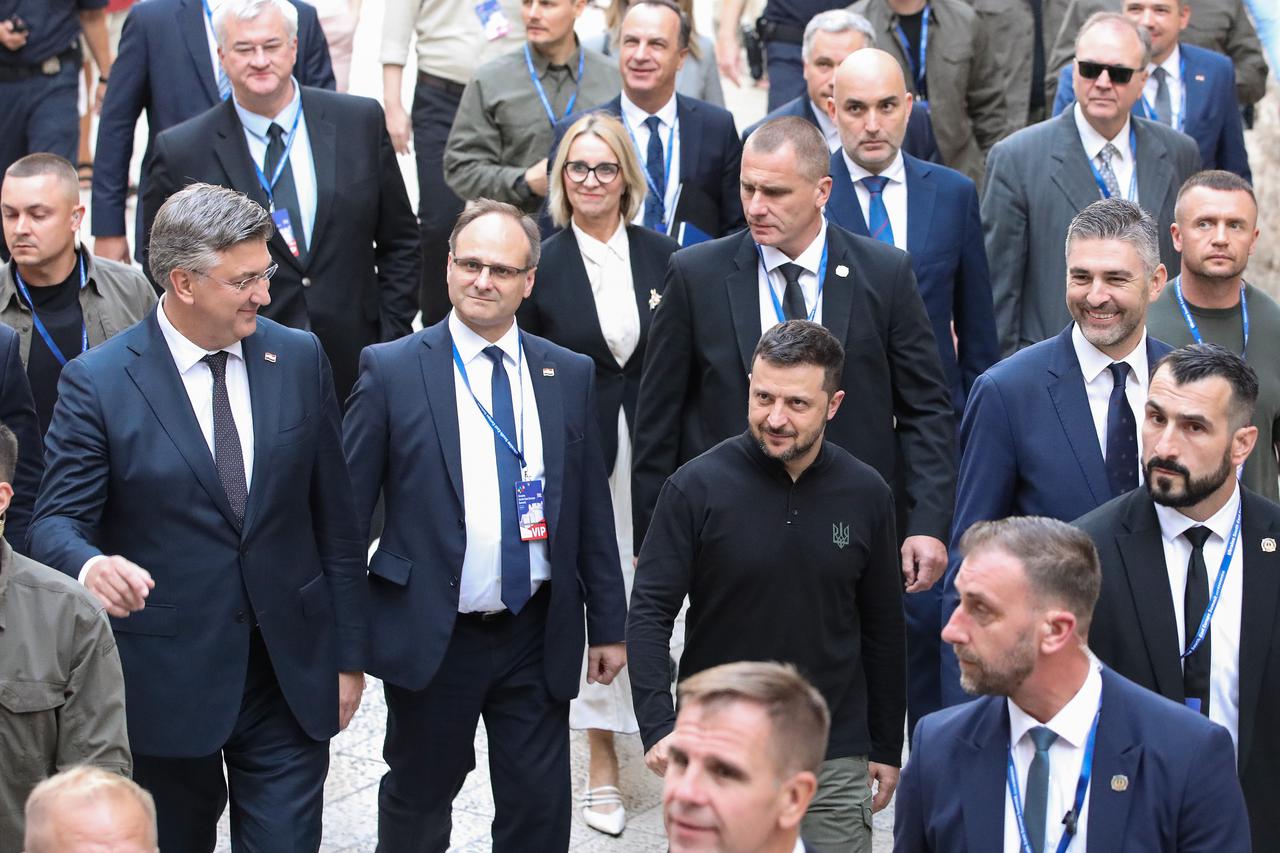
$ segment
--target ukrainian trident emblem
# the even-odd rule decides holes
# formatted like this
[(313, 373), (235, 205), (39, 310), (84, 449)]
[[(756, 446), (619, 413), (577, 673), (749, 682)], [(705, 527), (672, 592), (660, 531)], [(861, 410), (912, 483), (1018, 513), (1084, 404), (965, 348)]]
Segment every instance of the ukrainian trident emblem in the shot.
[(846, 524), (835, 523), (832, 527), (833, 535), (833, 542), (839, 549), (843, 549), (847, 547), (850, 541), (850, 527)]

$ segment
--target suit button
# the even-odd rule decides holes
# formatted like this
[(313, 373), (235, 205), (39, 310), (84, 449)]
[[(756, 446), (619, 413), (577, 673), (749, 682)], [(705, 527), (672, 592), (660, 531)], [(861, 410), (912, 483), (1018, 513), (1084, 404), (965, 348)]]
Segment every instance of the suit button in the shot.
[(237, 611), (235, 618), (235, 622), (239, 624), (244, 624), (247, 620), (247, 616), (244, 611)]
[(450, 577), (449, 585), (452, 587), (456, 587), (458, 583), (458, 577), (455, 575)]
[(465, 529), (465, 520), (461, 518), (457, 520), (457, 525), (459, 529)]
[(304, 287), (310, 287), (312, 284), (312, 280), (308, 277), (303, 277), (301, 280), (301, 285)]

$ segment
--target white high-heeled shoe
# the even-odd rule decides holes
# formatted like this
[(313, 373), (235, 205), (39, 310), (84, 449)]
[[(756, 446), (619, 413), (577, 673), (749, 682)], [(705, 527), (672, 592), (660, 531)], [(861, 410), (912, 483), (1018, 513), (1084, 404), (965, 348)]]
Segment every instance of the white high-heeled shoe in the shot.
[[(615, 837), (620, 836), (626, 825), (626, 813), (619, 789), (614, 786), (601, 786), (588, 789), (578, 797), (584, 822), (591, 828), (599, 832)], [(616, 810), (607, 813), (596, 811), (593, 806), (617, 805)]]

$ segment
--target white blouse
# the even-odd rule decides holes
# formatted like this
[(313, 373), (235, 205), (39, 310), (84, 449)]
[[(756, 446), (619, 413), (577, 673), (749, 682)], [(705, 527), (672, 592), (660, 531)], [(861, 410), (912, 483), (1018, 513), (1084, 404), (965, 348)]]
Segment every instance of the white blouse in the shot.
[(628, 241), (625, 223), (620, 222), (616, 231), (607, 243), (597, 240), (572, 221), (571, 226), (578, 245), (592, 291), (602, 333), (608, 347), (620, 367), (625, 365), (638, 346), (641, 328), (639, 312), (634, 293)]

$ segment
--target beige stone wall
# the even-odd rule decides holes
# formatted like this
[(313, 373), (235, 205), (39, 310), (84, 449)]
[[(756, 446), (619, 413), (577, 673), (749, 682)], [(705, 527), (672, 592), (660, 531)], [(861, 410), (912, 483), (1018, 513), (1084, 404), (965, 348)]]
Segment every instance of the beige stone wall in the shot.
[(1254, 256), (1250, 263), (1247, 278), (1253, 284), (1264, 288), (1274, 296), (1280, 298), (1280, 85), (1273, 74), (1269, 82), (1268, 94), (1257, 106), (1254, 129), (1245, 133), (1252, 174), (1259, 203), (1259, 227), (1261, 232)]

